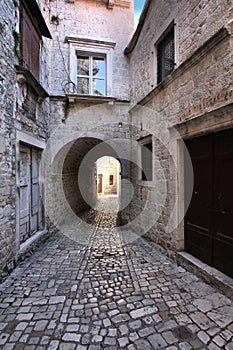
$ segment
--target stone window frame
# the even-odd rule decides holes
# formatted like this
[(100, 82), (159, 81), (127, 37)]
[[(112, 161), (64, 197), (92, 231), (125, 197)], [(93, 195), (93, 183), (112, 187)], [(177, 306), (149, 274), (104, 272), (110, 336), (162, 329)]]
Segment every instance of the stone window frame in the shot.
[[(154, 180), (154, 144), (153, 140), (152, 135), (148, 135), (148, 136), (141, 138), (137, 140), (138, 144), (138, 157), (139, 163), (138, 161), (139, 166), (138, 171), (138, 178), (139, 182), (143, 183), (152, 184)], [(152, 178), (149, 180), (143, 179), (142, 176), (142, 146), (144, 146), (149, 144), (151, 143), (152, 145), (152, 161), (151, 168), (152, 174), (151, 172)]]
[[(112, 74), (113, 70), (112, 66), (113, 60), (113, 51), (116, 45), (116, 42), (110, 42), (93, 39), (66, 37), (66, 41), (69, 45), (69, 65), (70, 81), (74, 85), (76, 90), (77, 72), (77, 53), (89, 55), (95, 55), (105, 57), (106, 61), (106, 94), (102, 97), (112, 97)], [(81, 96), (85, 96), (82, 93)], [(94, 94), (90, 96), (95, 96)], [(77, 92), (73, 91), (74, 92), (77, 94)]]
[[(151, 76), (152, 76), (151, 82), (151, 86), (153, 87), (158, 85), (162, 83), (166, 78), (168, 76), (177, 68), (178, 64), (178, 44), (177, 40), (178, 34), (178, 30), (177, 21), (173, 18), (175, 17), (169, 17), (168, 22), (167, 20), (161, 30), (158, 34), (154, 39), (153, 46), (151, 48), (153, 55), (153, 60)], [(164, 39), (173, 27), (174, 31), (174, 68), (171, 73), (166, 76), (159, 82), (158, 81), (158, 46)]]

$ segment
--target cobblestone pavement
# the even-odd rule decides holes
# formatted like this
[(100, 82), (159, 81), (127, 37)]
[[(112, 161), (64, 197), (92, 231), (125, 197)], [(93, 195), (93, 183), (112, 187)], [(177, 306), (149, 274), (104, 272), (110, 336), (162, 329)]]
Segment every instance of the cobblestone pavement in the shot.
[(29, 258), (21, 264), (0, 287), (0, 349), (7, 350), (15, 349), (84, 350), (114, 349), (143, 350), (156, 349), (185, 350), (192, 349), (233, 350), (233, 302), (214, 288), (206, 284), (194, 275), (179, 267), (152, 247), (142, 237), (130, 244), (124, 244), (124, 238), (115, 225), (117, 217), (102, 212), (96, 213), (92, 211), (83, 214), (83, 219), (94, 224), (91, 228), (89, 244), (84, 246), (61, 234), (54, 235)]

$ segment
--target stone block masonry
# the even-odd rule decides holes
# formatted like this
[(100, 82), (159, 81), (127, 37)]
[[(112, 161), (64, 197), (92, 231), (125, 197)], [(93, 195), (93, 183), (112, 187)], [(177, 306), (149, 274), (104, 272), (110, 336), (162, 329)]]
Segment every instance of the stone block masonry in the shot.
[[(79, 38), (92, 40), (102, 41), (116, 43), (111, 56), (112, 65), (110, 76), (111, 81), (106, 84), (112, 84), (112, 89), (111, 96), (115, 97), (122, 100), (129, 100), (129, 69), (128, 62), (123, 52), (133, 33), (133, 1), (118, 2), (112, 9), (107, 9), (106, 2), (98, 1), (82, 1), (67, 2), (60, 0), (49, 4), (45, 1), (40, 1), (41, 7), (45, 9), (44, 14), (53, 37), (50, 49), (50, 95), (64, 95), (64, 85), (71, 79), (70, 76), (70, 46), (65, 38), (70, 37), (75, 39)], [(56, 22), (51, 19), (56, 17), (60, 19)], [(92, 46), (89, 44), (90, 52)], [(96, 43), (92, 44), (96, 47)]]
[[(132, 218), (144, 209), (146, 202), (147, 218), (154, 218), (155, 224), (146, 234), (149, 238), (164, 248), (168, 254), (174, 255), (175, 251), (184, 249), (184, 236), (183, 221), (179, 226), (179, 218), (184, 215), (183, 208), (184, 183), (182, 165), (181, 139), (196, 136), (218, 130), (233, 127), (232, 118), (233, 87), (232, 82), (232, 20), (233, 6), (227, 1), (169, 1), (164, 4), (156, 0), (150, 7), (135, 48), (128, 56), (130, 61), (131, 91), (131, 98), (138, 107), (131, 110), (131, 124), (137, 127), (131, 129), (131, 136), (133, 140), (138, 140), (148, 135), (152, 135), (154, 158), (153, 165), (154, 181), (146, 183), (139, 180), (138, 173), (131, 169), (131, 175), (137, 189), (136, 194), (127, 215)], [(175, 70), (159, 84), (157, 84), (157, 46), (164, 36), (167, 30), (174, 23)], [(173, 212), (177, 224), (172, 231), (167, 230), (167, 226)], [(158, 200), (154, 201), (149, 194), (157, 191)], [(175, 136), (174, 130), (180, 132), (181, 136)], [(168, 153), (167, 148), (173, 151)], [(146, 220), (141, 225), (145, 225)]]
[[(39, 75), (36, 79), (23, 59), (21, 50), (24, 39), (21, 32), (22, 28), (19, 1), (9, 0), (3, 4), (0, 13), (1, 54), (0, 75), (0, 120), (1, 124), (0, 139), (0, 228), (1, 235), (0, 244), (0, 275), (3, 276), (15, 266), (20, 249), (20, 213), (25, 209), (32, 213), (32, 182), (28, 181), (31, 175), (25, 177), (31, 190), (29, 198), (23, 198), (19, 165), (26, 166), (21, 158), (20, 145), (24, 143), (24, 150), (28, 155), (35, 148), (42, 155), (50, 136), (57, 128), (68, 123), (70, 118), (74, 118), (84, 133), (100, 133), (105, 134), (104, 138), (123, 137), (129, 136), (127, 127), (120, 132), (117, 126), (119, 121), (127, 124), (127, 117), (129, 94), (129, 77), (128, 62), (123, 52), (133, 32), (133, 1), (127, 1), (68, 1), (61, 0), (54, 2), (41, 0), (37, 1), (42, 14), (52, 34), (52, 40), (43, 37), (40, 44)], [(87, 44), (94, 41), (97, 46), (103, 43), (108, 54), (107, 79), (108, 96), (110, 100), (109, 107), (113, 106), (116, 100), (124, 101), (117, 106), (118, 111), (109, 118), (103, 115), (98, 119), (99, 131), (95, 130), (95, 120), (91, 122), (79, 120), (78, 113), (83, 109), (94, 104), (87, 99), (84, 103), (74, 99), (70, 102), (67, 92), (64, 88), (70, 81), (71, 68), (70, 63), (70, 45), (67, 40), (68, 37), (85, 39)], [(77, 189), (76, 202), (71, 205), (76, 208), (82, 209), (85, 205)], [(41, 223), (50, 222), (46, 218), (40, 219)], [(77, 183), (76, 172), (73, 177), (75, 183)], [(111, 127), (109, 122), (114, 122), (116, 126)], [(70, 187), (69, 178), (65, 186)], [(68, 198), (73, 188), (67, 192)], [(47, 226), (43, 223), (45, 231)]]
[(14, 243), (15, 237), (15, 225), (16, 221), (15, 214), (15, 195), (16, 191), (15, 182), (16, 171), (15, 148), (14, 142), (15, 136), (15, 132), (13, 128), (14, 108), (15, 79), (14, 70), (15, 31), (14, 25), (15, 19), (15, 9), (12, 1), (8, 1), (1, 4), (0, 21), (0, 32), (1, 40), (0, 45), (1, 49), (0, 66), (0, 233), (0, 266), (6, 270), (13, 268), (13, 262), (15, 251), (15, 247)]
[[(42, 60), (40, 70), (41, 74), (40, 81), (34, 86), (28, 83), (27, 78), (21, 74), (16, 75), (17, 68), (21, 63), (21, 55), (20, 50), (22, 37), (20, 33), (19, 16), (19, 2), (10, 0), (2, 4), (0, 14), (0, 34), (1, 38), (0, 43), (1, 50), (0, 65), (0, 173), (0, 263), (0, 278), (12, 270), (16, 262), (19, 249), (19, 228), (17, 223), (19, 216), (19, 183), (18, 179), (19, 151), (20, 139), (17, 138), (17, 132), (22, 131), (31, 139), (41, 140), (44, 141), (47, 136), (48, 114), (48, 101), (43, 102), (38, 97), (38, 92), (42, 88), (37, 88), (38, 84), (46, 86), (45, 73), (45, 67), (46, 63)], [(46, 56), (46, 45), (44, 42), (42, 51)]]

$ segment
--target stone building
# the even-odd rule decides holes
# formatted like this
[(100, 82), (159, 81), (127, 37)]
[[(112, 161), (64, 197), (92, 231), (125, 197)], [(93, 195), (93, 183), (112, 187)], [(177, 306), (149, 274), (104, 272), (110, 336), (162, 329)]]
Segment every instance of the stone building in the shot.
[[(19, 259), (53, 228), (60, 225), (69, 213), (77, 212), (96, 200), (94, 169), (96, 159), (106, 155), (116, 156), (116, 152), (104, 140), (129, 137), (128, 127), (129, 91), (129, 66), (124, 51), (133, 33), (133, 0), (83, 0), (79, 1), (63, 0), (9, 0), (3, 4), (0, 12), (1, 48), (0, 82), (1, 94), (0, 106), (1, 110), (0, 151), (0, 227), (1, 231), (0, 248), (0, 259), (1, 275), (8, 273)], [(88, 152), (99, 144), (104, 145), (98, 148), (91, 164), (84, 175), (84, 187), (81, 192), (78, 177), (79, 167)]]
[[(233, 7), (230, 1), (147, 0), (137, 28), (133, 34), (133, 0), (19, 0), (9, 0), (3, 4), (0, 14), (1, 48), (0, 83), (1, 95), (0, 168), (0, 265), (4, 273), (13, 268), (14, 263), (34, 243), (55, 227), (60, 228), (66, 220), (96, 202), (97, 197), (95, 171), (96, 161), (103, 156), (113, 157), (119, 160), (121, 171), (121, 208), (122, 230), (133, 229), (138, 235), (145, 235), (172, 256), (183, 262), (194, 263), (196, 258), (232, 277), (231, 253), (233, 249), (231, 225), (233, 220), (231, 195), (232, 191), (233, 125), (232, 109), (233, 95), (232, 85)], [(192, 185), (194, 172), (194, 192)]]
[(48, 77), (47, 64), (45, 60), (47, 53), (46, 45), (44, 45), (44, 38), (51, 38), (48, 28), (36, 2), (31, 2), (26, 1), (7, 1), (2, 4), (0, 13), (1, 47), (0, 82), (1, 95), (0, 100), (0, 117), (1, 121), (0, 138), (0, 228), (1, 235), (0, 244), (0, 258), (1, 272), (6, 273), (13, 268), (19, 252), (23, 253), (28, 243), (32, 241), (32, 236), (41, 236), (45, 231), (45, 219), (42, 201), (39, 191), (39, 178), (38, 170), (41, 153), (44, 148), (48, 134), (48, 116), (49, 112), (48, 91)]
[[(233, 278), (232, 251), (233, 253), (232, 216), (233, 170), (233, 112), (232, 108), (233, 96), (232, 74), (233, 52), (233, 7), (230, 1), (148, 1), (141, 16), (139, 25), (125, 51), (130, 61), (130, 73), (131, 101), (133, 105), (130, 111), (131, 122), (134, 127), (131, 133), (132, 139), (153, 150), (153, 157), (149, 157), (151, 178), (145, 179), (141, 173), (132, 172), (136, 193), (128, 213), (128, 221), (144, 209), (144, 216), (138, 224), (142, 228), (150, 217), (151, 224), (147, 233), (151, 240), (164, 248), (167, 252), (183, 262), (188, 261), (200, 265), (196, 258), (207, 264), (204, 268), (214, 275), (216, 270), (208, 268), (212, 266)], [(194, 187), (192, 199), (192, 171), (189, 160), (193, 161)], [(185, 150), (189, 150), (189, 159)], [(145, 158), (142, 151), (140, 157)]]

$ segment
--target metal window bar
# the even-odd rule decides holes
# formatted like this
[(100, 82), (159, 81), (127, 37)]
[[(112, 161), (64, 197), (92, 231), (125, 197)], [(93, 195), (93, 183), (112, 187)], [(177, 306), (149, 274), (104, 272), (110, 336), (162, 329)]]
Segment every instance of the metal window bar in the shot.
[(174, 34), (174, 27), (171, 28), (171, 29), (164, 38), (159, 44), (157, 48), (157, 82), (159, 83), (168, 75), (174, 70), (175, 64), (175, 55)]

